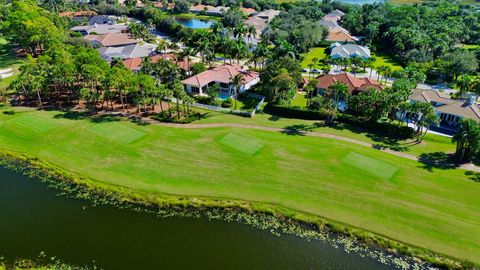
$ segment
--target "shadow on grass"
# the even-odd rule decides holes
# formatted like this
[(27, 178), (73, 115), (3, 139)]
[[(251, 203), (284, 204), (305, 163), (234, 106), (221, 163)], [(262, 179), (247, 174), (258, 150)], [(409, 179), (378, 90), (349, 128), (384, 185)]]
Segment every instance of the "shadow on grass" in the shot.
[(445, 170), (458, 168), (460, 165), (456, 160), (452, 154), (448, 154), (443, 152), (435, 152), (431, 153), (425, 153), (420, 155), (418, 161), (424, 164), (420, 167), (422, 168), (431, 171), (435, 168)]
[(315, 127), (314, 125), (298, 124), (296, 125), (292, 125), (284, 127), (284, 130), (280, 132), (288, 135), (299, 136), (305, 136), (307, 132), (308, 132), (312, 131)]
[(464, 175), (468, 176), (469, 179), (475, 182), (480, 183), (480, 173), (478, 172), (468, 171), (464, 173), (466, 174)]
[(93, 114), (89, 112), (69, 111), (65, 111), (67, 112), (57, 114), (53, 117), (56, 119), (80, 120), (88, 120), (92, 122), (93, 123), (99, 123), (112, 122), (121, 121), (123, 115), (99, 115)]

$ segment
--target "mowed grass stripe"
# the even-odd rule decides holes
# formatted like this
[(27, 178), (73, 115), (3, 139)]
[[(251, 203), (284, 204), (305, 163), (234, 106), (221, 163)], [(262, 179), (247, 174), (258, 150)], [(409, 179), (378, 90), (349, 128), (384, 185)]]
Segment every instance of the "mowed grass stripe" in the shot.
[(254, 138), (249, 138), (232, 133), (228, 133), (228, 134), (222, 137), (218, 141), (219, 143), (237, 151), (244, 153), (248, 155), (253, 155), (259, 152), (265, 145), (259, 140)]
[(88, 128), (88, 130), (106, 139), (116, 143), (123, 144), (129, 144), (134, 142), (144, 137), (146, 133), (124, 125), (122, 123), (112, 122), (104, 123), (94, 124)]
[(380, 160), (368, 157), (357, 153), (351, 152), (346, 157), (342, 159), (342, 162), (348, 165), (364, 171), (385, 180), (389, 179), (398, 171), (398, 167), (396, 167), (385, 162), (380, 161)]
[(22, 115), (7, 123), (6, 125), (10, 129), (21, 135), (27, 135), (30, 133), (34, 133), (40, 135), (49, 132), (61, 126), (56, 121), (50, 118), (45, 118), (30, 114), (22, 114)]

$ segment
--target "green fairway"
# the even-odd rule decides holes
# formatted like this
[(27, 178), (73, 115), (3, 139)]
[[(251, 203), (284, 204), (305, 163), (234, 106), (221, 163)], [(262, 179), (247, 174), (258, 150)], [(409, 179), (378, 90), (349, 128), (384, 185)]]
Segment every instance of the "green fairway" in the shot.
[(144, 132), (131, 128), (120, 123), (113, 122), (115, 123), (98, 123), (100, 124), (89, 126), (88, 130), (103, 138), (111, 141), (114, 143), (124, 144), (128, 144), (138, 140), (145, 136)]
[(0, 90), (5, 88), (16, 78), (20, 64), (22, 63), (22, 60), (16, 56), (12, 49), (12, 46), (9, 40), (2, 36), (0, 36), (0, 70), (11, 68), (15, 75), (4, 79), (0, 79)]
[[(326, 47), (317, 47), (309, 50), (309, 51), (305, 56), (304, 60), (302, 61), (301, 66), (304, 68), (308, 68), (313, 59), (316, 58), (319, 60), (321, 60), (325, 58), (326, 56), (326, 52), (325, 54)], [(316, 67), (313, 68), (318, 68), (322, 65), (319, 63), (318, 62)]]
[(235, 133), (230, 133), (218, 139), (218, 142), (234, 150), (244, 153), (248, 155), (254, 155), (254, 154), (259, 152), (264, 146), (264, 144), (260, 141), (254, 138), (248, 138), (234, 134)]
[(340, 161), (346, 164), (376, 177), (383, 180), (388, 180), (398, 171), (398, 167), (389, 164), (373, 158), (370, 158), (366, 156), (352, 152)]
[[(149, 125), (145, 126), (123, 121), (103, 123), (87, 120), (71, 120), (63, 118), (64, 112), (26, 110), (10, 115), (0, 111), (0, 149), (20, 152), (51, 162), (75, 173), (103, 183), (159, 194), (169, 194), (230, 199), (267, 203), (326, 218), (374, 232), (407, 243), (423, 247), (446, 254), (480, 263), (480, 211), (478, 200), (480, 184), (471, 180), (462, 170), (425, 169), (423, 164), (386, 153), (367, 147), (336, 140), (285, 134), (278, 132), (233, 128), (186, 129)], [(253, 119), (237, 117), (238, 122)]]

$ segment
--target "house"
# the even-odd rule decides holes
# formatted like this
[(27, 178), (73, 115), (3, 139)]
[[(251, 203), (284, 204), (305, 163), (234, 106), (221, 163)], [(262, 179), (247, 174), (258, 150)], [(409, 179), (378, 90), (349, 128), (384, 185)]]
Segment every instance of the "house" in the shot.
[(190, 8), (190, 12), (193, 13), (203, 13), (203, 12), (208, 15), (217, 16), (223, 16), (229, 9), (229, 7), (219, 6), (216, 7), (208, 5), (195, 5)]
[(341, 10), (336, 9), (323, 17), (319, 22), (322, 26), (326, 27), (328, 31), (328, 36), (327, 34), (326, 40), (332, 42), (346, 42), (344, 43), (358, 41), (358, 38), (351, 35), (349, 31), (339, 25), (338, 23), (345, 14)]
[(337, 9), (329, 13), (323, 17), (323, 20), (335, 22), (337, 22), (342, 19), (342, 18), (345, 14), (345, 13)]
[[(436, 114), (440, 119), (440, 128), (455, 131), (458, 127), (458, 123), (463, 119), (472, 119), (480, 123), (480, 109), (479, 105), (475, 103), (476, 96), (471, 94), (466, 99), (452, 99), (449, 95), (433, 90), (416, 89), (410, 97), (410, 102), (430, 103), (435, 109)], [(397, 114), (397, 118), (404, 120), (409, 116), (410, 112), (404, 111), (399, 111)]]
[(195, 95), (205, 95), (208, 88), (216, 84), (220, 86), (220, 96), (225, 97), (229, 97), (235, 94), (235, 90), (232, 84), (232, 80), (236, 75), (241, 74), (243, 78), (243, 81), (239, 94), (249, 89), (260, 81), (259, 73), (251, 71), (243, 70), (240, 65), (232, 64), (224, 64), (208, 70), (186, 79), (182, 81), (186, 92)]
[[(176, 64), (179, 68), (185, 71), (189, 71), (192, 63), (186, 59), (179, 61), (176, 58), (173, 54), (158, 54), (156, 55), (150, 56), (150, 60), (152, 63), (156, 63), (161, 59), (163, 59), (171, 61)], [(143, 58), (139, 57), (135, 57), (137, 58), (133, 58), (125, 59), (123, 62), (126, 68), (133, 71), (137, 71), (141, 69), (142, 65)]]
[(72, 31), (80, 33), (85, 36), (86, 35), (97, 34), (99, 35), (111, 33), (126, 33), (128, 30), (128, 25), (118, 24), (111, 25), (107, 24), (98, 24), (100, 25), (95, 24), (95, 25), (80, 26), (76, 26), (70, 29), (72, 30)]
[(241, 10), (245, 15), (250, 16), (255, 14), (258, 12), (255, 9), (251, 8), (246, 8), (242, 7)]
[(131, 44), (131, 45), (115, 47), (102, 47), (97, 49), (100, 53), (102, 57), (107, 61), (112, 61), (113, 58), (127, 59), (132, 58), (141, 58), (150, 56), (155, 50), (155, 46), (150, 44), (145, 44), (141, 45), (137, 44)]
[(85, 39), (89, 41), (93, 46), (97, 48), (100, 47), (113, 47), (124, 46), (133, 44), (137, 44), (138, 42), (137, 40), (132, 38), (129, 34), (123, 33), (106, 33), (108, 34), (96, 35), (88, 35), (84, 36)]
[(261, 18), (256, 16), (251, 16), (253, 17), (249, 17), (244, 23), (245, 26), (253, 26), (256, 30), (256, 36), (259, 37), (260, 37), (263, 31), (266, 27), (267, 25), (267, 21)]
[(89, 25), (98, 25), (105, 24), (112, 25), (115, 23), (111, 18), (106, 15), (97, 15), (95, 16), (89, 17), (88, 21), (89, 23)]
[(333, 59), (342, 59), (346, 58), (359, 57), (363, 59), (367, 59), (371, 57), (370, 49), (366, 47), (354, 44), (347, 44), (341, 45), (340, 43), (336, 42), (331, 45), (331, 52), (330, 54)]
[(72, 17), (70, 18), (79, 17), (85, 17), (94, 16), (98, 14), (94, 11), (88, 10), (83, 10), (85, 11), (69, 12), (63, 12), (59, 13), (59, 16), (62, 17)]
[(274, 17), (278, 16), (281, 12), (282, 11), (270, 9), (269, 10), (265, 10), (256, 14), (255, 16), (262, 19), (267, 20), (265, 21), (270, 22), (272, 21)]
[(344, 83), (348, 87), (348, 91), (350, 95), (354, 95), (360, 92), (368, 90), (369, 88), (373, 88), (379, 90), (383, 90), (382, 85), (377, 81), (372, 79), (366, 78), (357, 78), (349, 74), (337, 74), (335, 75), (329, 74), (325, 75), (321, 75), (316, 78), (317, 82), (317, 90), (321, 93), (335, 83), (338, 82)]
[(162, 10), (171, 10), (175, 7), (175, 3), (168, 3), (166, 7), (164, 6), (162, 2), (155, 2), (153, 3), (154, 7), (158, 8)]
[[(316, 95), (323, 95), (326, 90), (332, 85), (338, 82), (340, 82), (346, 85), (349, 95), (355, 95), (361, 92), (366, 91), (371, 88), (379, 90), (384, 90), (380, 83), (374, 80), (367, 78), (356, 78), (349, 74), (340, 74), (334, 75), (329, 74), (325, 75), (322, 75), (316, 78), (317, 82), (316, 87)], [(338, 108), (343, 111), (347, 109), (347, 105), (345, 100), (341, 99), (338, 105)]]

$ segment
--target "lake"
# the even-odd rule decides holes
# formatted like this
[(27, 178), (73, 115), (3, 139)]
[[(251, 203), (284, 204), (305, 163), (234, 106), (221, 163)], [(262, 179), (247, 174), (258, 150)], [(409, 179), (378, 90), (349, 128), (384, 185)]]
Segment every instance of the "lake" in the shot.
[(202, 29), (209, 28), (214, 22), (210, 20), (203, 20), (192, 18), (179, 18), (177, 17), (174, 19), (182, 25), (189, 28), (196, 29)]
[(287, 234), (276, 236), (269, 232), (236, 222), (210, 221), (206, 218), (180, 217), (158, 218), (153, 214), (105, 206), (87, 207), (89, 202), (57, 195), (57, 191), (38, 181), (0, 167), (0, 254), (10, 261), (19, 258), (33, 259), (43, 251), (49, 256), (55, 256), (66, 263), (82, 266), (94, 261), (97, 266), (104, 269), (289, 269), (396, 269), (391, 266), (384, 265), (373, 259), (346, 252), (320, 240), (308, 240), (292, 235)]

